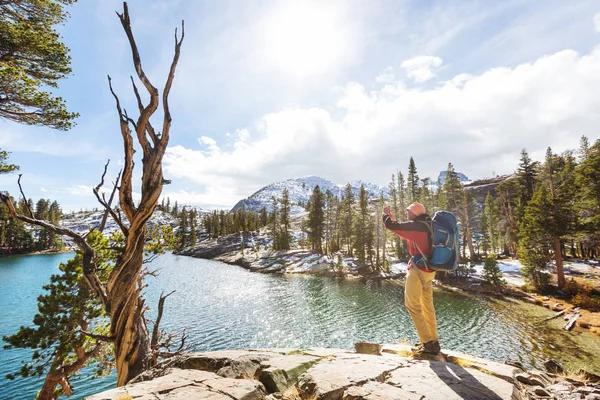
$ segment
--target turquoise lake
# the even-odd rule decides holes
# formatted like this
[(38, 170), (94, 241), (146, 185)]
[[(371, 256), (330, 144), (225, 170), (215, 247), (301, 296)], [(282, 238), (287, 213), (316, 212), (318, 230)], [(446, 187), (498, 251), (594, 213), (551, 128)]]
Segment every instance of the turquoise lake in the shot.
[[(162, 328), (173, 331), (187, 330), (191, 349), (197, 351), (257, 347), (334, 347), (351, 349), (356, 341), (368, 341), (381, 343), (414, 342), (418, 339), (403, 303), (403, 286), (401, 281), (372, 282), (348, 281), (306, 276), (278, 276), (253, 273), (240, 268), (213, 261), (166, 254), (154, 261), (151, 268), (160, 270), (158, 278), (149, 278), (145, 295), (150, 306), (156, 308), (160, 292), (177, 291), (167, 299)], [(544, 359), (551, 357), (571, 368), (583, 367), (600, 374), (600, 337), (586, 332), (567, 332), (562, 330), (563, 319), (543, 322), (552, 313), (544, 308), (509, 299), (500, 300), (436, 290), (435, 299), (442, 347), (485, 357), (496, 361), (519, 360), (529, 366), (539, 366)], [(30, 325), (37, 310), (36, 299), (51, 274), (58, 272), (58, 263), (67, 260), (72, 254), (13, 256), (0, 258), (0, 336), (12, 334), (22, 325)], [(19, 369), (22, 360), (27, 361), (31, 356), (31, 351), (20, 349), (0, 350), (0, 399), (33, 399), (44, 378), (7, 380), (4, 376)], [(84, 373), (72, 381), (75, 391), (73, 399), (81, 399), (86, 395), (107, 389), (114, 385), (114, 376), (93, 381)]]

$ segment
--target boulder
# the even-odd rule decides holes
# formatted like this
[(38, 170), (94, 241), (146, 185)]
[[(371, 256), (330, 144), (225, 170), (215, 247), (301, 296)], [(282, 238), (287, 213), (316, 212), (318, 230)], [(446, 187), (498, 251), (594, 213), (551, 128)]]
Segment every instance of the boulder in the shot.
[(343, 394), (342, 400), (420, 400), (424, 398), (423, 395), (408, 391), (388, 384), (376, 382), (369, 382), (362, 386), (353, 386), (347, 389)]
[(266, 390), (260, 382), (253, 380), (224, 378), (210, 372), (194, 370), (183, 370), (171, 368), (161, 371), (165, 374), (152, 380), (138, 382), (87, 397), (86, 400), (121, 400), (127, 398), (138, 400), (186, 400), (195, 399), (228, 400), (234, 399), (241, 400), (263, 400), (266, 396)]
[[(265, 398), (267, 394), (267, 392), (263, 384), (255, 380), (247, 379), (218, 378), (205, 381), (202, 383), (214, 392), (223, 393), (237, 400), (261, 400)], [(191, 399), (194, 397), (190, 397), (187, 399)]]
[(456, 364), (465, 365), (471, 368), (474, 368), (500, 378), (512, 383), (516, 374), (521, 372), (521, 369), (510, 365), (496, 362), (481, 358), (452, 351), (446, 351), (447, 360)]
[(359, 386), (369, 381), (376, 381), (383, 382), (385, 377), (392, 371), (403, 366), (397, 361), (379, 356), (358, 354), (341, 354), (334, 358), (325, 359), (312, 367), (298, 379), (298, 389), (302, 399), (326, 399), (330, 400), (341, 399), (345, 390), (353, 386)]
[(280, 392), (285, 392), (291, 387), (295, 385), (300, 375), (307, 371), (311, 366), (319, 360), (318, 357), (303, 355), (289, 355), (271, 358), (261, 364), (261, 370), (259, 379), (264, 385), (269, 393)]
[(262, 362), (280, 354), (272, 353), (253, 352), (245, 350), (227, 350), (225, 351), (217, 351), (205, 353), (192, 353), (182, 356), (175, 357), (167, 360), (159, 366), (183, 369), (193, 369), (214, 372), (221, 376), (229, 378), (248, 378), (252, 379), (255, 378)]
[(405, 390), (423, 395), (427, 399), (497, 400), (501, 399), (512, 400), (521, 398), (517, 388), (511, 383), (476, 369), (457, 365), (449, 362), (429, 361), (421, 361), (408, 367), (394, 370), (385, 382), (400, 387)]
[(383, 346), (381, 344), (377, 344), (364, 342), (359, 342), (354, 345), (356, 353), (365, 354), (377, 355), (381, 355)]

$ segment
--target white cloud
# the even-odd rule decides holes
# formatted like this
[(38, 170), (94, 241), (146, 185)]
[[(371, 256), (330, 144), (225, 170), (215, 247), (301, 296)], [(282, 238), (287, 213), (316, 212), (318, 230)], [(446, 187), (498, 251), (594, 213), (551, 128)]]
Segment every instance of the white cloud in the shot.
[(346, 86), (333, 110), (292, 108), (263, 116), (252, 129), (242, 130), (229, 137), (233, 142), (217, 145), (216, 141), (202, 140), (220, 151), (207, 153), (178, 146), (170, 147), (165, 157), (165, 169), (169, 177), (185, 179), (200, 185), (204, 195), (197, 195), (198, 204), (229, 206), (271, 182), (309, 174), (320, 175), (339, 183), (360, 179), (386, 185), (390, 175), (398, 169), (405, 170), (410, 156), (414, 157), (421, 176), (434, 177), (450, 163), (473, 179), (487, 177), (494, 171), (499, 174), (513, 172), (521, 149), (526, 147), (534, 158), (540, 159), (548, 145), (556, 151), (577, 148), (580, 136), (585, 135), (593, 141), (599, 136), (596, 128), (600, 123), (600, 98), (594, 94), (600, 90), (600, 46), (588, 54), (583, 56), (572, 50), (565, 50), (513, 68), (493, 68), (479, 75), (460, 74), (431, 89), (408, 88), (400, 82), (391, 83), (378, 90), (369, 91), (363, 85), (353, 82)]
[(600, 12), (599, 12), (594, 15), (593, 20), (595, 30), (600, 33)]
[(404, 61), (400, 66), (406, 70), (406, 75), (418, 83), (422, 83), (428, 81), (436, 76), (436, 72), (441, 66), (443, 62), (441, 58), (434, 56), (421, 55)]
[[(73, 185), (75, 186), (63, 187), (59, 187), (49, 188), (41, 187), (40, 190), (41, 192), (52, 195), (65, 195), (83, 197), (88, 197), (93, 196), (93, 187), (84, 185)], [(106, 188), (102, 188), (100, 192), (107, 192)]]
[(376, 78), (376, 82), (385, 84), (392, 83), (396, 80), (395, 76), (395, 72), (393, 67), (388, 67), (385, 69)]

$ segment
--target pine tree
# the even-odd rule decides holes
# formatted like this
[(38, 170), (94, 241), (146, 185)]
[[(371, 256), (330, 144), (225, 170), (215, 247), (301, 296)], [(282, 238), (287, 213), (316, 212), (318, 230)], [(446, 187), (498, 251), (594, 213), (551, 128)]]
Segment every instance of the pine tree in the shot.
[(189, 245), (191, 246), (195, 246), (197, 241), (196, 223), (196, 219), (197, 213), (195, 209), (191, 209), (189, 215), (190, 236), (189, 241)]
[[(591, 146), (581, 154), (585, 154), (576, 170), (577, 200), (576, 209), (580, 218), (580, 229), (581, 233), (585, 234), (588, 243), (596, 242), (596, 248), (600, 251), (600, 140), (598, 140)], [(581, 244), (583, 252), (586, 252)]]
[(259, 219), (261, 227), (263, 227), (267, 225), (268, 221), (268, 216), (267, 211), (265, 207), (262, 207), (259, 212)]
[[(490, 225), (488, 213), (486, 209), (485, 204), (481, 213), (480, 224), (480, 239), (479, 246), (483, 253), (486, 258), (492, 247), (491, 243)], [(490, 197), (489, 191), (486, 199), (486, 203), (488, 197)]]
[(496, 255), (492, 253), (486, 259), (484, 263), (483, 271), (482, 275), (482, 279), (486, 282), (493, 285), (498, 286), (502, 285), (504, 282), (502, 272), (500, 271), (496, 257)]
[(271, 200), (272, 204), (270, 216), (269, 215), (270, 222), (270, 226), (273, 249), (279, 249), (280, 239), (280, 229), (279, 212), (278, 201), (276, 197), (272, 196)]
[(544, 290), (548, 284), (549, 280), (549, 276), (546, 272), (547, 264), (551, 261), (550, 247), (549, 243), (550, 239), (546, 231), (546, 221), (551, 209), (551, 204), (548, 199), (548, 191), (546, 185), (538, 185), (531, 200), (527, 205), (524, 216), (520, 224), (518, 256), (523, 266), (521, 270), (525, 278), (535, 286), (538, 290)]
[(308, 202), (307, 209), (308, 207), (308, 218), (306, 226), (309, 241), (311, 244), (312, 250), (320, 254), (323, 254), (323, 249), (322, 244), (324, 229), (324, 211), (325, 201), (324, 196), (318, 185), (316, 185)]
[(532, 161), (529, 156), (526, 150), (522, 148), (520, 162), (516, 174), (523, 191), (522, 197), (524, 206), (528, 203), (532, 196), (535, 188), (537, 163)]
[(0, 175), (12, 172), (19, 169), (19, 166), (12, 164), (8, 164), (7, 161), (9, 152), (0, 149)]
[(414, 161), (411, 156), (409, 163), (407, 183), (408, 197), (408, 203), (412, 203), (418, 201), (419, 197), (419, 177), (417, 173), (417, 169)]
[[(404, 213), (407, 206), (407, 198), (408, 198), (406, 185), (405, 181), (404, 176), (399, 170), (397, 174), (398, 187), (397, 191), (398, 195), (398, 208), (397, 213), (393, 214), (397, 217), (395, 218), (400, 218), (402, 213)], [(406, 258), (408, 255), (408, 250), (406, 242), (400, 239), (397, 235), (392, 235), (396, 237), (396, 256), (399, 258)]]
[(361, 185), (359, 195), (358, 211), (354, 219), (354, 246), (355, 252), (359, 266), (365, 270), (367, 266), (367, 261), (369, 260), (372, 266), (372, 256), (374, 241), (374, 229), (368, 209), (368, 194), (363, 184)]
[(589, 141), (587, 137), (586, 136), (582, 136), (580, 140), (580, 147), (578, 152), (579, 154), (579, 160), (582, 162), (588, 158), (590, 149)]
[(0, 2), (0, 78), (0, 86), (2, 90), (0, 97), (0, 119), (9, 120), (28, 125), (40, 125), (62, 130), (69, 130), (78, 114), (68, 112), (64, 100), (46, 88), (57, 88), (58, 81), (71, 74), (69, 49), (60, 41), (61, 36), (53, 27), (65, 23), (70, 15), (63, 7), (72, 4), (76, 0), (19, 0)]
[(291, 232), (290, 215), (291, 207), (289, 197), (289, 192), (287, 188), (284, 188), (282, 194), (281, 206), (280, 215), (281, 237), (280, 244), (279, 248), (283, 250), (289, 250), (291, 241)]
[[(554, 255), (557, 277), (557, 283), (560, 290), (565, 284), (561, 239), (573, 231), (576, 221), (574, 206), (576, 188), (575, 183), (575, 161), (573, 155), (568, 152), (561, 156), (552, 153), (552, 149), (548, 148), (544, 165), (540, 171), (538, 187), (542, 188), (533, 207), (526, 206), (526, 215), (521, 226), (527, 229), (521, 237), (527, 239), (529, 247), (523, 249), (522, 254), (529, 252), (537, 253), (550, 244)], [(537, 250), (532, 248), (537, 246)]]
[[(9, 378), (47, 375), (37, 398), (44, 399), (54, 399), (56, 392), (70, 396), (73, 392), (69, 379), (85, 366), (94, 363), (96, 368), (103, 372), (107, 367), (107, 362), (110, 358), (102, 357), (102, 351), (108, 348), (108, 344), (85, 334), (84, 332), (107, 336), (106, 315), (99, 302), (95, 299), (82, 274), (82, 254), (78, 252), (76, 256), (68, 261), (59, 265), (59, 273), (52, 275), (49, 284), (43, 285), (44, 293), (38, 297), (38, 311), (31, 327), (21, 327), (17, 333), (3, 338), (11, 347), (35, 349), (31, 362), (25, 364), (15, 373), (8, 376)], [(110, 250), (111, 244), (99, 231), (91, 231), (86, 240), (97, 250), (100, 278), (105, 282), (116, 258), (116, 253)], [(59, 384), (61, 388), (57, 391)]]
[(332, 191), (328, 189), (325, 194), (325, 230), (326, 254), (330, 255), (337, 251), (338, 249), (336, 241), (337, 229), (337, 214), (336, 216), (337, 208), (337, 197), (334, 196)]
[(460, 215), (463, 204), (463, 187), (459, 175), (455, 171), (452, 163), (449, 163), (446, 173), (446, 177), (442, 189), (444, 196), (444, 203), (443, 208), (453, 213), (458, 217)]
[(498, 202), (502, 217), (500, 222), (503, 227), (502, 234), (503, 232), (504, 253), (513, 257), (517, 257), (517, 252), (519, 231), (525, 210), (522, 200), (521, 186), (517, 179), (508, 179), (497, 186), (496, 191), (498, 195)]
[(186, 247), (188, 243), (188, 224), (189, 220), (188, 213), (184, 205), (179, 216), (179, 228), (177, 232), (178, 248), (182, 249)]
[(352, 247), (351, 243), (353, 235), (353, 210), (355, 201), (354, 196), (351, 185), (348, 183), (345, 187), (343, 203), (342, 221), (341, 228), (341, 234), (345, 242), (346, 242), (348, 254), (352, 257)]

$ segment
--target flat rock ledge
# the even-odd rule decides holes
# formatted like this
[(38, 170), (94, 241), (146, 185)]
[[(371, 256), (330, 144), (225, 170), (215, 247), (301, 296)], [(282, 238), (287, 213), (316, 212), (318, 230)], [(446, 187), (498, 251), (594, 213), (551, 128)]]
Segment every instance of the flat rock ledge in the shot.
[(552, 398), (561, 399), (600, 399), (600, 387), (563, 378), (559, 382), (553, 374), (536, 371), (525, 371), (518, 366), (499, 363), (451, 351), (429, 358), (414, 358), (406, 345), (385, 345), (361, 343), (356, 345), (357, 352), (341, 349), (267, 349), (237, 350), (191, 353), (169, 359), (131, 381), (128, 385), (86, 397), (86, 400), (180, 400), (204, 399), (217, 400), (313, 400), (368, 400), (479, 399), (507, 400)]

